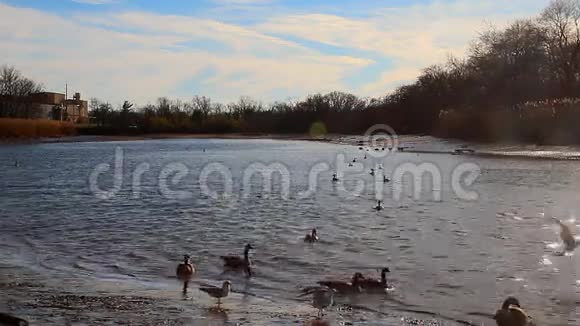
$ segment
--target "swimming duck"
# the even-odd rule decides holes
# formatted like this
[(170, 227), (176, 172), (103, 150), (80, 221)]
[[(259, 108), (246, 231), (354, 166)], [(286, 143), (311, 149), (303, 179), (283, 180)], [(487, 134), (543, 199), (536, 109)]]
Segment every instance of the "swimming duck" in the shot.
[(497, 326), (531, 326), (535, 324), (532, 318), (522, 309), (518, 300), (514, 297), (508, 297), (504, 302), (500, 310), (498, 310), (494, 316)]
[(381, 271), (381, 276), (380, 280), (378, 279), (363, 278), (359, 280), (359, 283), (362, 289), (369, 291), (376, 291), (378, 290), (383, 291), (389, 287), (386, 278), (386, 273), (390, 272), (389, 268), (383, 268)]
[(373, 209), (377, 210), (378, 211), (382, 210), (383, 209), (382, 202), (383, 201), (379, 200), (378, 199), (377, 204)]
[(217, 306), (219, 307), (221, 303), (221, 299), (226, 297), (228, 296), (230, 291), (231, 291), (231, 281), (227, 280), (223, 282), (222, 287), (210, 286), (204, 287), (200, 287), (200, 290), (206, 293), (212, 297), (217, 299)]
[(249, 250), (254, 249), (250, 244), (246, 244), (244, 251), (244, 254), (243, 258), (239, 256), (229, 255), (231, 256), (223, 256), (219, 257), (224, 261), (224, 267), (231, 269), (240, 270), (244, 269), (248, 277), (252, 276), (251, 267), (251, 263), (249, 257)]
[(331, 288), (324, 286), (317, 286), (315, 287), (311, 287), (303, 290), (303, 292), (300, 296), (302, 297), (308, 295), (312, 295), (312, 306), (318, 310), (318, 316), (317, 314), (318, 320), (324, 316), (324, 309), (332, 305), (334, 297), (334, 292)]
[(304, 243), (305, 242), (313, 243), (318, 241), (319, 239), (319, 237), (317, 235), (317, 231), (314, 227), (311, 231), (311, 233), (306, 235), (304, 239)]
[(374, 176), (375, 175), (375, 171), (374, 168), (371, 168), (370, 173), (371, 176)]
[(333, 176), (332, 181), (334, 182), (338, 182), (339, 180), (336, 173), (334, 173)]
[(363, 275), (360, 273), (355, 273), (352, 278), (350, 282), (335, 280), (330, 280), (320, 281), (316, 283), (322, 286), (325, 286), (339, 293), (344, 294), (361, 293), (361, 288), (359, 282), (364, 279)]
[(190, 256), (188, 255), (184, 255), (184, 257), (183, 262), (180, 263), (177, 268), (176, 273), (178, 279), (183, 282), (183, 294), (187, 293), (188, 284), (192, 277), (195, 272), (193, 265), (190, 261)]

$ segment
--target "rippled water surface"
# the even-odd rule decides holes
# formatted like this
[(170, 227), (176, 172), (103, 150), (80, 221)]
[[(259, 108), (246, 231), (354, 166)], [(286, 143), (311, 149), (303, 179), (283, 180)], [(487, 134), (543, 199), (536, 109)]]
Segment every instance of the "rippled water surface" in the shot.
[[(0, 146), (0, 270), (11, 270), (10, 277), (17, 281), (21, 271), (52, 291), (93, 295), (138, 295), (165, 300), (191, 318), (191, 325), (292, 325), (316, 315), (307, 300), (298, 298), (299, 288), (328, 277), (347, 278), (357, 271), (377, 278), (377, 269), (387, 265), (391, 270), (389, 277), (397, 290), (387, 295), (337, 298), (338, 305), (327, 314), (334, 324), (369, 325), (403, 325), (401, 318), (435, 319), (444, 324), (468, 323), (494, 325), (490, 318), (506, 296), (514, 294), (542, 325), (579, 324), (577, 257), (557, 257), (558, 230), (548, 217), (554, 215), (566, 220), (574, 218), (580, 208), (580, 163), (574, 161), (498, 158), (441, 154), (392, 153), (381, 159), (363, 159), (363, 152), (354, 146), (309, 142), (263, 140), (153, 140), (149, 141), (20, 145)], [(394, 200), (397, 183), (376, 182), (368, 171), (380, 163), (389, 177), (401, 163), (433, 163), (441, 170), (442, 184), (433, 187), (441, 192), (441, 201), (434, 200), (430, 179), (426, 178), (419, 198), (413, 198), (410, 175), (402, 179), (403, 196)], [(234, 293), (224, 301), (229, 321), (207, 320), (207, 309), (213, 302), (196, 288), (201, 284), (219, 284), (226, 279), (232, 280)], [(481, 175), (469, 189), (479, 193), (478, 201), (464, 201), (451, 189), (453, 168), (468, 161), (481, 167)], [(223, 274), (219, 255), (240, 254), (248, 241), (257, 249), (252, 254), (255, 276), (249, 280), (238, 274)], [(263, 187), (269, 182), (258, 174), (243, 179), (252, 163), (277, 163), (288, 168), (290, 185), (286, 199), (281, 175), (274, 176), (272, 191)], [(190, 253), (197, 270), (188, 301), (181, 299), (180, 287), (173, 275), (182, 254)], [(34, 310), (8, 302), (14, 299), (1, 295), (0, 306), (41, 325), (57, 324), (53, 316), (35, 314)], [(101, 198), (91, 189), (90, 175), (103, 162), (112, 166), (98, 178), (98, 188), (111, 191), (110, 198)], [(330, 180), (340, 154), (349, 162), (356, 157), (360, 164), (346, 169), (341, 181), (334, 185)], [(122, 151), (122, 186), (114, 189), (115, 150)], [(304, 245), (302, 237), (314, 226), (323, 240), (315, 245)], [(454, 145), (431, 139), (421, 145), (426, 148), (452, 149)], [(376, 202), (377, 186), (383, 197), (385, 210), (378, 212), (372, 209)], [(216, 198), (209, 197), (207, 189), (220, 195)], [(361, 182), (365, 187), (361, 192), (355, 190)], [(221, 195), (232, 185), (227, 197)], [(310, 185), (314, 192), (305, 196)], [(264, 166), (253, 165), (259, 172)]]

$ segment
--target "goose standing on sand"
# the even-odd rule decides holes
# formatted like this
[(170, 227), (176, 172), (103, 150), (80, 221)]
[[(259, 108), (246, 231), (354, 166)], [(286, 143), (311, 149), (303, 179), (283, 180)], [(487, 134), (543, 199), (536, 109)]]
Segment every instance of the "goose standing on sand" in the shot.
[(224, 261), (224, 267), (229, 269), (240, 270), (244, 270), (247, 274), (248, 277), (252, 276), (251, 266), (251, 262), (249, 258), (249, 250), (254, 249), (250, 244), (246, 244), (244, 251), (244, 255), (243, 257), (231, 255), (229, 256), (223, 256), (219, 257)]
[(573, 233), (569, 226), (565, 224), (561, 221), (556, 218), (553, 218), (559, 225), (561, 229), (560, 234), (560, 238), (562, 239), (564, 246), (564, 250), (562, 254), (564, 254), (567, 252), (573, 252), (578, 245)]
[(209, 286), (205, 287), (200, 287), (200, 290), (206, 293), (212, 297), (217, 299), (217, 306), (219, 307), (221, 304), (221, 299), (227, 297), (229, 294), (231, 290), (231, 281), (227, 280), (223, 282), (222, 287)]
[(497, 326), (532, 326), (536, 324), (531, 317), (522, 309), (518, 300), (514, 297), (508, 297), (502, 305), (501, 309), (497, 311), (493, 318), (496, 322)]
[(311, 231), (311, 233), (306, 235), (304, 238), (304, 242), (313, 243), (318, 241), (319, 239), (318, 235), (317, 237), (317, 232), (316, 228), (313, 228)]
[(373, 209), (378, 210), (376, 211), (381, 211), (383, 209), (382, 202), (383, 201), (379, 200), (378, 199), (377, 204)]
[(364, 278), (361, 273), (355, 273), (352, 278), (351, 282), (336, 280), (330, 280), (318, 281), (317, 284), (327, 287), (339, 293), (343, 294), (347, 294), (360, 293), (361, 291), (360, 283)]
[(187, 294), (188, 284), (192, 277), (195, 272), (193, 265), (190, 261), (190, 256), (188, 255), (184, 255), (184, 257), (183, 262), (180, 263), (177, 268), (176, 273), (178, 279), (183, 282), (183, 294)]
[(318, 314), (317, 316), (320, 320), (324, 315), (324, 309), (325, 309), (333, 304), (334, 296), (334, 292), (331, 288), (324, 286), (318, 286), (316, 287), (311, 287), (304, 290), (300, 297), (306, 296), (308, 295), (312, 295), (312, 306), (318, 310)]
[(386, 268), (381, 269), (381, 277), (379, 281), (379, 279), (375, 279), (363, 278), (359, 280), (359, 283), (362, 289), (369, 291), (379, 291), (384, 292), (387, 288), (388, 290), (389, 286), (386, 279), (386, 273), (390, 272), (389, 268), (384, 267)]

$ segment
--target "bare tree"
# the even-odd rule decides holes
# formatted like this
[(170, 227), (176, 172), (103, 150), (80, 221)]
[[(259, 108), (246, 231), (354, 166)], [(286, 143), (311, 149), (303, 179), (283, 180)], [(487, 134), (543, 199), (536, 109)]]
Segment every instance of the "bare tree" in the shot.
[(546, 34), (545, 45), (550, 58), (550, 63), (559, 75), (562, 93), (563, 96), (572, 96), (574, 92), (577, 80), (577, 74), (579, 69), (580, 51), (580, 0), (553, 0), (547, 8), (542, 12), (539, 20)]

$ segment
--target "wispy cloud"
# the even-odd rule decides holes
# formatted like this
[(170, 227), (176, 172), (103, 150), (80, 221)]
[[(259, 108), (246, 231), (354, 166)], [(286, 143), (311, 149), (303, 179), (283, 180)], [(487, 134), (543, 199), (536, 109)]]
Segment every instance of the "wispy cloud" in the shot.
[[(97, 17), (83, 13), (65, 17), (39, 10), (14, 7), (0, 3), (0, 51), (3, 63), (14, 64), (26, 74), (43, 83), (51, 90), (61, 90), (65, 83), (85, 96), (95, 96), (113, 102), (120, 102), (125, 99), (145, 104), (165, 95), (187, 99), (196, 94), (208, 95), (224, 101), (233, 100), (243, 94), (266, 100), (273, 100), (335, 90), (349, 91), (364, 96), (382, 95), (403, 82), (414, 79), (423, 67), (444, 60), (448, 53), (463, 55), (469, 42), (482, 27), (485, 20), (502, 24), (519, 16), (532, 14), (548, 0), (515, 0), (508, 5), (498, 0), (490, 0), (476, 4), (467, 0), (452, 1), (398, 8), (376, 8), (365, 20), (337, 14), (281, 12), (262, 18), (256, 23), (227, 23), (208, 16), (167, 15), (150, 12), (130, 11), (102, 14)], [(362, 72), (379, 65), (384, 69), (364, 78), (357, 78)], [(356, 86), (348, 82), (353, 76), (357, 77)]]

